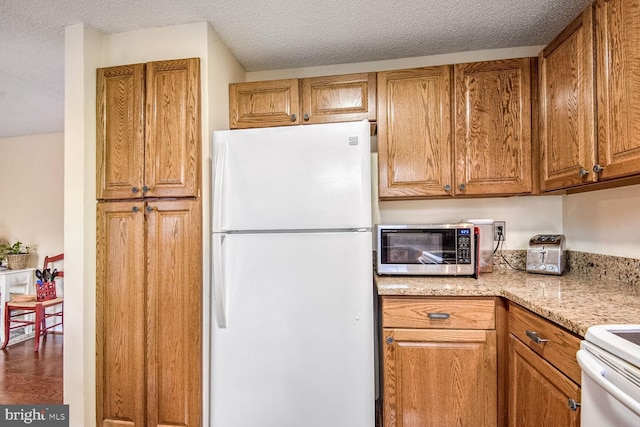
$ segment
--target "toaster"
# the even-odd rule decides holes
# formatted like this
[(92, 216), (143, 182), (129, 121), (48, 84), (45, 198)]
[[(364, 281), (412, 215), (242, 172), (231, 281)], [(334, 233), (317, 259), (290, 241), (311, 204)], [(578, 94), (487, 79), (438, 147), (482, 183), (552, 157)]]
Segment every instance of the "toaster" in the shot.
[(563, 274), (565, 267), (565, 239), (564, 235), (541, 234), (533, 236), (530, 240), (527, 251), (526, 268), (526, 272), (533, 273), (559, 275)]

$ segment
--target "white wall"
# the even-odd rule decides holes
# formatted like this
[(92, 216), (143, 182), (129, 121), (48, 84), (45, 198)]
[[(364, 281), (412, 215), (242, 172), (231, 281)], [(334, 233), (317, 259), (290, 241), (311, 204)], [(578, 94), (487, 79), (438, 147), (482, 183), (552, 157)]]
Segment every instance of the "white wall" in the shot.
[(523, 196), (488, 198), (433, 200), (377, 201), (377, 153), (373, 153), (372, 158), (373, 217), (374, 223), (388, 224), (453, 222), (468, 219), (489, 219), (506, 221), (506, 240), (503, 245), (503, 249), (525, 249), (531, 236), (540, 233), (562, 233), (562, 196)]
[[(202, 105), (203, 189), (203, 240), (204, 248), (203, 261), (208, 260), (210, 227), (208, 204), (210, 157), (209, 142), (212, 129), (228, 128), (228, 84), (232, 81), (244, 80), (244, 70), (215, 33), (208, 23), (196, 23), (109, 35), (101, 35), (81, 24), (66, 27), (65, 39), (65, 148), (68, 167), (65, 176), (66, 211), (65, 216), (65, 247), (74, 253), (65, 262), (66, 270), (74, 269), (71, 280), (65, 273), (65, 287), (79, 292), (72, 300), (65, 301), (66, 311), (74, 314), (74, 322), (65, 322), (64, 386), (65, 400), (70, 406), (70, 427), (78, 427), (95, 424), (95, 263), (96, 250), (95, 229), (95, 178), (96, 172), (95, 145), (95, 80), (96, 68), (176, 58), (197, 57), (201, 59)], [(203, 276), (205, 293), (209, 288), (208, 261), (205, 261)], [(204, 426), (208, 424), (208, 395), (205, 389)], [(209, 316), (208, 294), (205, 294), (205, 325)], [(208, 342), (204, 336), (205, 365), (208, 358)]]
[(45, 255), (54, 255), (63, 252), (64, 236), (63, 214), (64, 192), (63, 178), (64, 170), (64, 134), (54, 133), (0, 139), (0, 182), (3, 183), (0, 199), (0, 238), (13, 243), (18, 240), (32, 247), (30, 267), (41, 267)]
[(514, 58), (537, 56), (544, 46), (531, 46), (524, 47), (476, 51), (418, 57), (378, 61), (301, 68), (251, 72), (247, 72), (246, 81), (256, 81), (276, 79), (313, 77), (362, 72), (372, 72), (439, 65)]
[(65, 28), (65, 171), (64, 175), (65, 195), (64, 237), (65, 241), (65, 315), (63, 369), (64, 402), (70, 405), (70, 426), (77, 427), (95, 425), (95, 242), (96, 235), (95, 192), (96, 137), (95, 108), (96, 67), (101, 47), (101, 35), (81, 23)]
[(640, 227), (637, 222), (640, 217), (640, 185), (631, 186), (564, 196), (563, 213), (564, 231), (571, 249), (580, 251), (626, 257), (640, 259)]

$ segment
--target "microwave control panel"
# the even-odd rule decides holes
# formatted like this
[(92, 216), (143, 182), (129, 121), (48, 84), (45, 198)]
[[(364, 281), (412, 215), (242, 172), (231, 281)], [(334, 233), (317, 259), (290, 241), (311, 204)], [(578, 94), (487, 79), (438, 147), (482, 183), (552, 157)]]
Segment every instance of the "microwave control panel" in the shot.
[(471, 236), (472, 230), (468, 228), (461, 228), (457, 230), (457, 264), (470, 264), (472, 255), (472, 241)]

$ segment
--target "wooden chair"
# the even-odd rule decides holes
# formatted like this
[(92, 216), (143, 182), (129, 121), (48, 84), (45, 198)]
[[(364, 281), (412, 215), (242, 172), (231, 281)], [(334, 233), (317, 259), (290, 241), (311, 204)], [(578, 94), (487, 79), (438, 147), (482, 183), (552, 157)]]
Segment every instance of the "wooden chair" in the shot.
[[(48, 330), (63, 325), (63, 297), (56, 295), (56, 298), (40, 301), (34, 300), (28, 301), (12, 300), (5, 302), (4, 323), (5, 340), (1, 348), (5, 349), (9, 341), (10, 331), (28, 326), (33, 325), (34, 329), (34, 351), (38, 353), (40, 340), (41, 336), (46, 337)], [(48, 268), (52, 268), (53, 263), (62, 261), (64, 258), (64, 254), (60, 254), (52, 257), (47, 256), (44, 261), (43, 272)], [(63, 271), (57, 271), (54, 278), (50, 280), (55, 281), (55, 279), (64, 277)], [(52, 319), (52, 323), (47, 324), (47, 319)], [(56, 309), (59, 305), (60, 309)]]

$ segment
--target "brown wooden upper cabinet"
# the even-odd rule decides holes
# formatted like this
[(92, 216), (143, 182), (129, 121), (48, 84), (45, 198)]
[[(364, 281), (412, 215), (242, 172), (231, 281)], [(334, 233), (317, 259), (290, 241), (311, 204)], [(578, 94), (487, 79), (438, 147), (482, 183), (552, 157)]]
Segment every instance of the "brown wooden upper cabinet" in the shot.
[(612, 186), (617, 185), (615, 179), (640, 176), (640, 72), (640, 20), (635, 12), (640, 6), (640, 0), (599, 0), (586, 8), (540, 55), (540, 115), (541, 125), (540, 146), (541, 162), (541, 191), (564, 189), (571, 190), (586, 184), (610, 181)]
[(285, 80), (278, 80), (229, 84), (229, 125), (231, 129), (254, 128), (261, 127), (295, 125), (300, 124), (299, 113), (299, 86), (298, 79), (289, 79)]
[(152, 197), (199, 197), (201, 120), (200, 115), (200, 63), (198, 58), (191, 58), (103, 68), (97, 71), (97, 199), (106, 200)]
[(532, 189), (532, 166), (531, 149), (532, 145), (531, 96), (531, 58), (522, 58), (460, 64), (454, 65), (455, 151), (455, 167), (456, 181), (454, 190), (456, 195), (497, 195), (530, 193)]
[(483, 196), (531, 193), (532, 189), (531, 130), (531, 76), (532, 58), (523, 58), (384, 72), (378, 73), (378, 111), (379, 199), (400, 199), (461, 196)]
[(640, 174), (640, 17), (638, 13), (640, 9), (640, 0), (596, 0), (596, 19), (598, 126), (598, 162), (594, 167), (594, 172), (598, 173), (598, 180), (604, 180)]
[(594, 7), (590, 6), (579, 16), (539, 54), (540, 80), (540, 120), (541, 190), (546, 191), (566, 188), (596, 181), (598, 176), (592, 170), (596, 162), (595, 87), (594, 74)]
[(234, 129), (339, 122), (365, 120), (376, 122), (376, 77), (375, 73), (352, 74), (300, 79), (292, 79), (238, 83), (229, 85), (230, 106), (230, 128)]
[(422, 198), (436, 196), (445, 197), (450, 194), (452, 183), (451, 164), (451, 121), (450, 110), (451, 88), (451, 66), (439, 66), (378, 73), (378, 139), (379, 199), (395, 199)]

